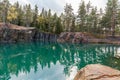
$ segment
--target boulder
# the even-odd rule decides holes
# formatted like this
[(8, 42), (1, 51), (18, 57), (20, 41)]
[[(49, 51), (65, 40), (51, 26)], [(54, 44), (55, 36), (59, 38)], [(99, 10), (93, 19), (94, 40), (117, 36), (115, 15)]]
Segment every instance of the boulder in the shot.
[(92, 65), (88, 65), (80, 70), (75, 77), (74, 80), (120, 80), (120, 71), (118, 70), (116, 70), (112, 68), (98, 64), (90, 64)]
[(85, 35), (83, 34), (85, 33), (79, 32), (63, 32), (58, 36), (60, 37), (56, 40), (59, 42), (63, 42), (76, 43), (84, 43), (88, 42), (88, 41)]

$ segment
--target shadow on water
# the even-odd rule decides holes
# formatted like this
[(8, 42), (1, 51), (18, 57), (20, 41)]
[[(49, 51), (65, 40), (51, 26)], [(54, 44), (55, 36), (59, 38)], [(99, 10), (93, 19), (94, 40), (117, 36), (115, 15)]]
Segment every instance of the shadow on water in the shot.
[[(11, 79), (12, 78), (11, 75), (14, 75), (19, 76), (20, 73), (23, 72), (27, 74), (31, 72), (31, 69), (35, 70), (34, 71), (34, 75), (36, 72), (40, 72), (39, 69), (40, 67), (42, 70), (46, 69), (46, 67), (49, 69), (51, 69), (52, 65), (56, 66), (59, 62), (60, 67), (63, 67), (63, 71), (62, 75), (70, 77), (71, 73), (71, 68), (76, 67), (77, 71), (78, 70), (82, 68), (88, 64), (94, 64), (98, 63), (112, 67), (120, 70), (120, 59), (115, 58), (114, 55), (119, 53), (120, 55), (120, 46), (115, 45), (99, 44), (87, 44), (83, 45), (77, 44), (63, 44), (47, 42), (33, 42), (31, 43), (25, 43), (7, 44), (1, 44), (0, 47), (0, 79), (7, 80)], [(57, 80), (61, 80), (59, 79), (54, 79)], [(62, 78), (65, 79), (67, 78)], [(58, 74), (57, 76), (59, 76)], [(47, 77), (46, 75), (45, 77)]]

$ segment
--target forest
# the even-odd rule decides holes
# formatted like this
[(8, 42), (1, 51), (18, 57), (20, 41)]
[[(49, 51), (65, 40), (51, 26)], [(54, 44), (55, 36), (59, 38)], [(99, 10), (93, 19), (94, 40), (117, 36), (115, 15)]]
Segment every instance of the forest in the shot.
[(95, 5), (94, 7), (90, 1), (86, 4), (84, 0), (83, 0), (79, 3), (79, 8), (77, 14), (74, 13), (71, 4), (66, 4), (64, 7), (64, 12), (59, 15), (56, 13), (52, 13), (52, 11), (51, 9), (47, 10), (43, 8), (40, 12), (37, 5), (35, 5), (33, 9), (31, 6), (31, 4), (22, 5), (18, 2), (14, 3), (15, 4), (10, 4), (9, 0), (0, 0), (0, 22), (15, 24), (21, 26), (31, 27), (35, 27), (41, 31), (44, 32), (48, 32), (58, 34), (65, 31), (68, 32), (85, 32), (93, 34), (102, 34), (114, 36), (120, 34), (120, 4), (118, 0), (108, 0), (107, 4), (106, 5), (105, 10), (101, 8), (102, 9), (98, 9)]

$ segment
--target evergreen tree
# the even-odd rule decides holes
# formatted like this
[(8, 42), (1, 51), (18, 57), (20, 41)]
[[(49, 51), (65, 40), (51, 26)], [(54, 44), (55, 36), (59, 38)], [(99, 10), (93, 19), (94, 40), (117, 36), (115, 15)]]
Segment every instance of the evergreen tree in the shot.
[(86, 9), (84, 1), (83, 0), (79, 7), (78, 12), (78, 17), (80, 18), (80, 22), (79, 27), (80, 31), (85, 31), (86, 29), (85, 30), (86, 25), (85, 27), (86, 19)]
[(15, 19), (15, 24), (20, 25), (25, 25), (25, 21), (24, 23), (25, 19), (24, 21), (25, 13), (25, 12), (22, 7), (19, 3), (18, 0), (14, 5), (18, 14), (17, 17), (16, 21)]
[(2, 6), (2, 1), (0, 1), (0, 22), (2, 22), (2, 8), (3, 4)]
[(56, 25), (55, 29), (55, 33), (58, 34), (59, 34), (63, 31), (61, 23), (61, 19), (59, 17), (56, 22), (56, 23), (55, 27)]
[(19, 11), (19, 5), (20, 7), (18, 0), (14, 5), (14, 6), (16, 9), (17, 15), (18, 13), (16, 20), (15, 18), (14, 24), (17, 24), (18, 26), (18, 22), (19, 18), (18, 17), (20, 12)]
[(105, 16), (104, 14), (103, 18), (101, 22), (102, 26), (105, 26), (103, 27), (107, 29), (108, 28), (111, 32), (112, 36), (116, 35), (115, 34), (116, 21), (116, 17), (118, 5), (118, 0), (108, 0), (106, 10)]
[(56, 24), (57, 26), (57, 21), (58, 17), (56, 13), (54, 13), (52, 20), (53, 24), (52, 22), (51, 31), (52, 32), (56, 33), (54, 32), (56, 32), (56, 26), (57, 28)]
[(65, 24), (64, 26), (65, 23), (64, 18), (64, 14), (62, 12), (60, 16), (61, 21), (62, 29), (65, 28)]
[(38, 12), (38, 8), (36, 4), (35, 7), (33, 14), (33, 22), (32, 23), (34, 27), (37, 27), (38, 26), (37, 23)]
[(2, 18), (3, 20), (2, 21), (6, 23), (7, 22), (7, 18), (9, 6), (10, 5), (9, 0), (3, 0), (2, 3), (3, 7), (2, 5)]
[(91, 22), (91, 32), (95, 33), (97, 29), (97, 16), (96, 11), (97, 13), (97, 8), (93, 8), (90, 14), (91, 18), (90, 22), (91, 20), (90, 24)]
[(29, 5), (26, 5), (25, 8), (25, 22), (27, 27), (30, 27), (31, 22), (32, 24), (33, 19), (33, 15), (30, 3)]
[(49, 8), (48, 15), (48, 29), (49, 33), (51, 30), (51, 26), (52, 20), (51, 15), (52, 17), (51, 10)]
[(18, 25), (25, 25), (24, 21), (25, 22), (24, 16), (25, 18), (25, 14), (22, 8), (22, 6), (20, 6), (18, 10)]
[(91, 3), (90, 0), (86, 6), (86, 13), (89, 13), (90, 12), (91, 4)]
[(73, 16), (71, 28), (72, 33), (73, 32), (75, 32), (75, 27), (76, 29), (75, 23), (75, 19), (77, 19)]
[(64, 9), (65, 15), (64, 13), (65, 17), (64, 15), (65, 27), (65, 31), (71, 31), (72, 29), (71, 30), (72, 24), (71, 25), (72, 21), (72, 20), (74, 17), (73, 10), (71, 4), (66, 4), (65, 8)]
[[(85, 15), (86, 21), (86, 22), (85, 26), (86, 24), (85, 29), (86, 32), (90, 32), (91, 30), (91, 23), (92, 25), (91, 20), (91, 15), (90, 17), (91, 9), (91, 3), (90, 0), (86, 6), (86, 17)], [(84, 7), (84, 9), (85, 9), (85, 8)], [(82, 31), (82, 30), (81, 29), (81, 31)]]

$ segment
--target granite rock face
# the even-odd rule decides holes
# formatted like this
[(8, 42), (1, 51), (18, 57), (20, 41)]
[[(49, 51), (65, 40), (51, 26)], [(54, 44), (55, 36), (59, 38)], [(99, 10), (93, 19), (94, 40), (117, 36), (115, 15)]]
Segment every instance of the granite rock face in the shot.
[(36, 32), (34, 36), (34, 40), (38, 40), (47, 41), (56, 42), (58, 37), (56, 34), (48, 33), (37, 31)]
[(92, 64), (90, 65), (89, 65), (81, 69), (77, 74), (74, 79), (75, 80), (120, 80), (120, 71), (114, 69), (109, 67), (98, 64)]
[(41, 32), (35, 28), (33, 27), (29, 27), (19, 26), (11, 24), (6, 24), (0, 23), (0, 42), (12, 42), (27, 41), (39, 40), (46, 41), (56, 41), (57, 39), (57, 35), (43, 32)]
[(33, 37), (35, 33), (35, 28), (27, 27), (20, 26), (9, 24), (0, 24), (0, 42), (12, 42), (25, 41), (29, 41), (33, 40)]
[(76, 43), (84, 43), (88, 42), (87, 38), (88, 37), (83, 34), (84, 33), (78, 32), (63, 32), (58, 36), (60, 37), (56, 40), (59, 42), (63, 42)]

